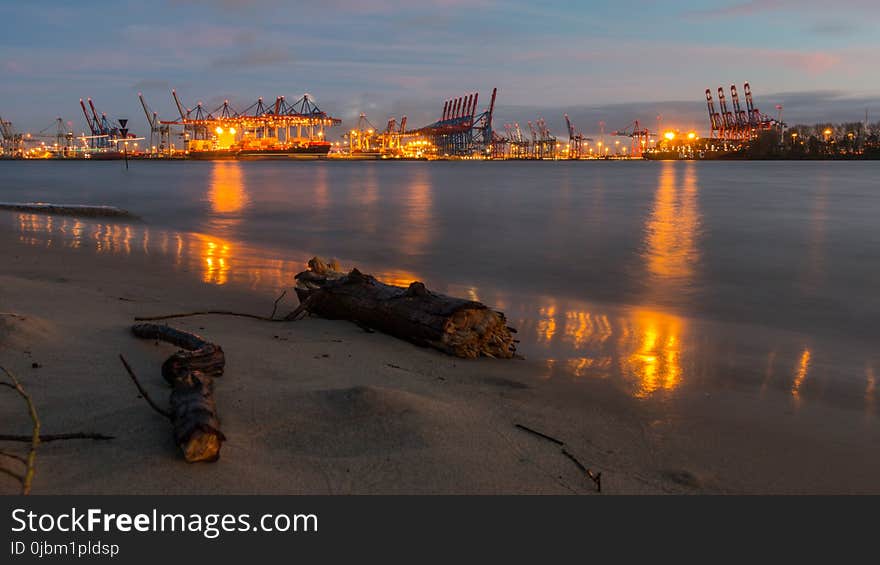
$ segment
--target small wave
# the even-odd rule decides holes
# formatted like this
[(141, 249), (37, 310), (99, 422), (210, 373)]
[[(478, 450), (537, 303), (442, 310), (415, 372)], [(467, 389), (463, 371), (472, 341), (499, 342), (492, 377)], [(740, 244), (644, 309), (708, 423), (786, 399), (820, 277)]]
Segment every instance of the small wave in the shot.
[(137, 216), (126, 210), (114, 206), (76, 205), (44, 203), (16, 203), (0, 202), (0, 210), (8, 210), (12, 211), (89, 217), (115, 217), (133, 219), (137, 219)]

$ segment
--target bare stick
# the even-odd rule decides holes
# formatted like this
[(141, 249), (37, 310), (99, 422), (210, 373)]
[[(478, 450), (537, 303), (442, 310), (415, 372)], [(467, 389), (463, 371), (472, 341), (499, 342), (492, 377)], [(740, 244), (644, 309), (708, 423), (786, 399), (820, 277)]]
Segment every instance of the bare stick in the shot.
[(119, 355), (121, 361), (141, 395), (145, 400), (154, 410), (168, 419), (171, 419), (171, 414), (166, 410), (158, 406), (150, 397), (141, 385), (133, 370), (123, 355)]
[(26, 495), (30, 493), (33, 480), (35, 473), (35, 466), (36, 450), (40, 442), (40, 421), (31, 397), (27, 394), (14, 374), (9, 371), (4, 367), (0, 367), (5, 374), (10, 378), (17, 392), (25, 401), (28, 407), (29, 414), (33, 424), (33, 429), (31, 439), (31, 447), (26, 462), (26, 471), (21, 480), (22, 487), (21, 494)]
[(301, 302), (297, 308), (287, 315), (284, 319), (286, 321), (296, 321), (302, 314), (307, 313), (307, 310), (315, 298), (320, 292), (320, 290), (309, 295), (305, 300)]
[(16, 454), (0, 450), (0, 456), (4, 456), (18, 461), (26, 465), (27, 463), (26, 459)]
[(571, 453), (564, 447), (560, 451), (568, 458), (584, 473), (596, 484), (597, 492), (601, 492), (601, 472), (594, 474), (590, 469), (586, 467)]
[[(111, 440), (116, 438), (113, 436), (97, 433), (83, 432), (77, 432), (73, 433), (53, 434), (40, 434), (40, 443), (46, 443), (54, 441), (67, 440), (87, 439), (94, 440)], [(26, 442), (31, 441), (30, 436), (22, 435), (0, 434), (0, 441)]]
[(184, 313), (178, 313), (166, 315), (145, 317), (135, 317), (134, 321), (152, 321), (206, 315), (222, 315), (244, 317), (265, 321), (270, 321), (277, 322), (286, 321), (283, 319), (275, 319), (248, 313), (243, 313), (221, 310), (209, 310), (207, 311), (199, 311)]
[(270, 319), (274, 320), (278, 305), (281, 300), (286, 296), (287, 290), (285, 289), (275, 301), (273, 305), (273, 309), (271, 315), (270, 314)]
[(0, 467), (0, 472), (1, 472), (16, 479), (19, 483), (23, 483), (24, 479), (24, 477), (18, 474), (3, 467)]
[(538, 436), (554, 443), (560, 446), (564, 446), (564, 442), (553, 437), (523, 425), (517, 423), (515, 425), (516, 427), (532, 434)]
[(580, 462), (567, 448), (564, 442), (556, 438), (543, 433), (523, 425), (516, 423), (515, 427), (554, 443), (560, 446), (562, 454), (572, 461), (578, 468), (582, 472), (596, 484), (597, 492), (601, 492), (601, 472), (594, 473)]

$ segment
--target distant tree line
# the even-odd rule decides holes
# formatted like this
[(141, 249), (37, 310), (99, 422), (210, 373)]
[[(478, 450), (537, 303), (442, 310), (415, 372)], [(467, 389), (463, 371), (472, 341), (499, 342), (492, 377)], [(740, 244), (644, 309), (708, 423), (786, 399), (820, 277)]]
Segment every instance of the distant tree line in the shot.
[(869, 123), (859, 122), (829, 123), (809, 125), (800, 124), (788, 127), (784, 131), (770, 130), (763, 132), (745, 148), (743, 156), (749, 158), (820, 159), (880, 159), (880, 122)]

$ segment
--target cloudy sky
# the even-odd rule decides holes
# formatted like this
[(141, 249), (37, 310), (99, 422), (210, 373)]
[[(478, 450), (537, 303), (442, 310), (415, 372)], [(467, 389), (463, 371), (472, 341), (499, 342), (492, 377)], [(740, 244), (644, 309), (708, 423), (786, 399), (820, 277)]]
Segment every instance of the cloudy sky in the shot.
[(544, 116), (555, 131), (562, 133), (562, 112), (569, 112), (579, 129), (592, 134), (602, 120), (610, 131), (637, 118), (654, 124), (659, 113), (666, 124), (705, 130), (704, 88), (750, 81), (761, 109), (775, 115), (775, 104), (783, 104), (786, 121), (861, 120), (867, 107), (880, 119), (880, 76), (876, 61), (880, 40), (880, 0), (759, 0), (649, 1), (391, 0), (316, 0), (309, 2), (274, 0), (148, 0), (23, 2), (0, 0), (0, 66), (0, 115), (24, 129), (39, 130), (60, 115), (79, 132), (86, 127), (78, 106), (79, 97), (91, 97), (108, 116), (132, 118), (132, 127), (142, 133), (147, 124), (135, 97), (140, 90), (162, 119), (176, 116), (169, 89), (176, 88), (188, 107), (200, 100), (212, 108), (226, 98), (242, 109), (259, 96), (270, 99), (283, 93), (289, 100), (309, 92), (323, 109), (349, 123), (363, 110), (377, 126), (393, 115), (408, 114), (410, 125), (423, 125), (439, 117), (443, 99), (478, 90), (485, 102), (493, 86), (499, 88), (497, 125)]

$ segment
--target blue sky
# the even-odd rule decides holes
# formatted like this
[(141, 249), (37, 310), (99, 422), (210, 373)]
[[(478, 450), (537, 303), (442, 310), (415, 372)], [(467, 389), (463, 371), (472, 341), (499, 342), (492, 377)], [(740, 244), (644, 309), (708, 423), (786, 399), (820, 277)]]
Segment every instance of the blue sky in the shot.
[(403, 1), (397, 0), (328, 0), (299, 3), (276, 0), (152, 0), (24, 2), (1, 0), (0, 115), (26, 129), (40, 129), (60, 115), (80, 132), (86, 126), (77, 106), (80, 97), (90, 97), (111, 117), (131, 117), (134, 130), (147, 128), (135, 95), (141, 90), (162, 119), (175, 117), (169, 90), (175, 87), (189, 107), (201, 100), (209, 107), (227, 98), (242, 108), (261, 95), (270, 100), (281, 93), (290, 99), (309, 91), (323, 109), (349, 122), (364, 110), (377, 125), (392, 115), (408, 114), (411, 125), (427, 124), (439, 115), (444, 99), (478, 90), (485, 103), (492, 87), (499, 87), (498, 122), (530, 120), (540, 114), (561, 134), (562, 112), (571, 114), (579, 128), (592, 133), (601, 119), (613, 130), (636, 118), (653, 122), (659, 112), (668, 124), (705, 129), (703, 90), (750, 81), (761, 109), (770, 113), (782, 102), (787, 121), (860, 120), (869, 106), (880, 120), (880, 74), (875, 61), (880, 43), (880, 3), (876, 0), (758, 0), (555, 2), (474, 0)]

